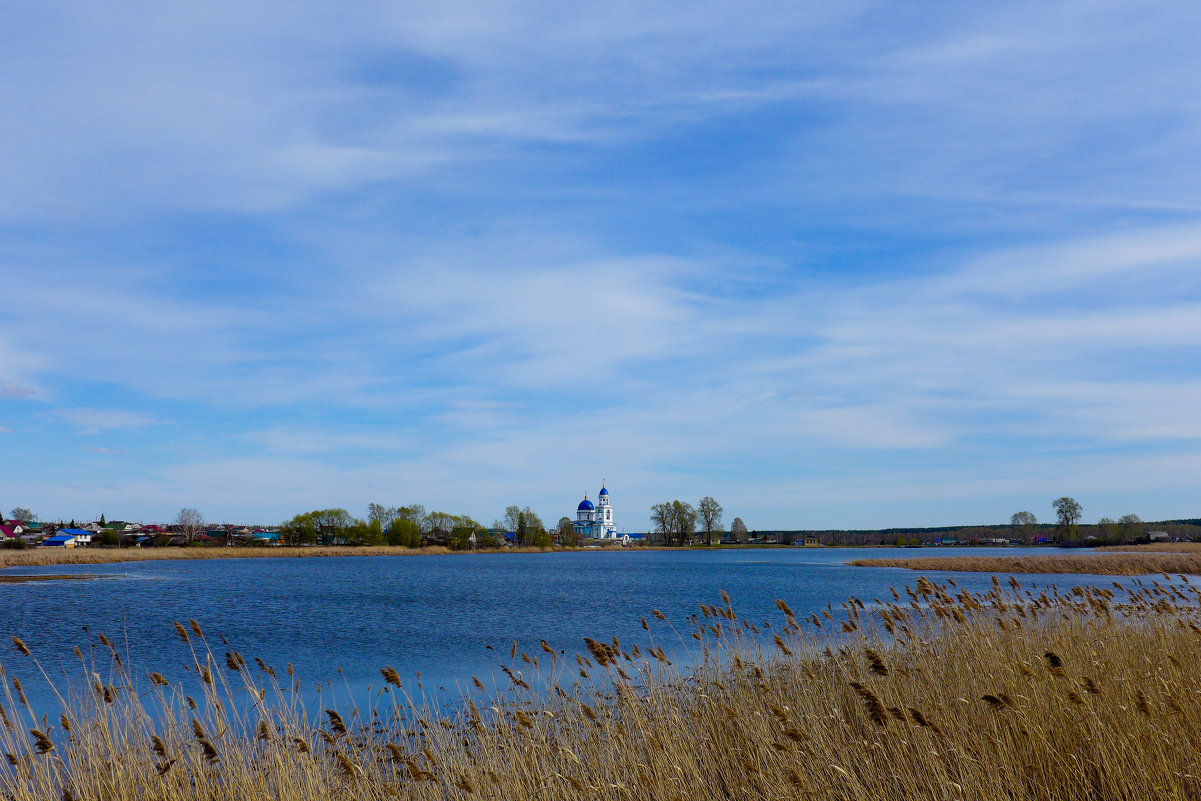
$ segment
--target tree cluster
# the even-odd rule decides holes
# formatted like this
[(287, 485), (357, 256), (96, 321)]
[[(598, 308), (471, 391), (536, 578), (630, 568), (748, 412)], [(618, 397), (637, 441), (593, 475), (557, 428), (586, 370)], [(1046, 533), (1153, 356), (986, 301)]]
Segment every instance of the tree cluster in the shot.
[(513, 505), (506, 508), (503, 520), (504, 530), (514, 532), (518, 543), (523, 546), (545, 548), (552, 547), (552, 538), (546, 530), (540, 517), (527, 506), (523, 508)]
[(553, 543), (539, 516), (528, 507), (509, 506), (506, 510), (503, 521), (497, 520), (490, 529), (467, 515), (457, 515), (437, 510), (427, 511), (422, 504), (393, 507), (373, 503), (368, 505), (367, 518), (358, 520), (343, 508), (317, 510), (297, 515), (283, 524), (280, 529), (282, 541), (295, 545), (387, 545), (417, 548), (426, 545), (442, 545), (455, 549), (503, 546), (505, 531), (514, 531), (519, 544), (535, 547), (550, 547)]
[[(699, 526), (707, 544), (712, 545), (722, 531), (722, 516), (724, 511), (720, 503), (710, 496), (704, 496), (696, 506), (684, 501), (676, 500), (654, 504), (651, 508), (651, 521), (655, 531), (660, 534), (666, 544), (686, 545), (691, 543)], [(741, 524), (741, 520), (736, 518), (736, 523)], [(746, 530), (743, 524), (742, 529), (744, 535)]]
[[(1145, 538), (1147, 534), (1146, 525), (1137, 514), (1130, 513), (1122, 516), (1116, 521), (1108, 517), (1102, 517), (1092, 528), (1091, 538), (1106, 543), (1133, 542)], [(1058, 542), (1071, 542), (1080, 540), (1081, 532), (1079, 522), (1083, 513), (1083, 506), (1072, 497), (1064, 496), (1053, 501), (1052, 506), (1056, 513), (1055, 536)], [(1025, 510), (1012, 514), (1010, 524), (1026, 542), (1032, 541), (1039, 529), (1039, 524), (1034, 514)]]

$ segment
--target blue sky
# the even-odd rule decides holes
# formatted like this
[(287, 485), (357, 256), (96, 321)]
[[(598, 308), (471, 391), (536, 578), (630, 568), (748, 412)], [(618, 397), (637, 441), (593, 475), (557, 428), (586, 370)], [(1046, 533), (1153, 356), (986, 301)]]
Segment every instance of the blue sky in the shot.
[(1201, 7), (1189, 3), (1049, 2), (933, 3), (437, 3), (288, 4), (0, 3), (0, 506), (29, 506), (44, 517), (164, 520), (193, 505), (211, 520), (275, 522), (313, 507), (414, 503), (492, 521), (508, 503), (529, 504), (552, 522), (607, 479), (622, 528), (645, 530), (650, 503), (712, 494), (752, 528), (811, 528), (999, 522), (1021, 508), (1051, 520), (1051, 499), (1073, 494), (1090, 520), (1134, 511), (1147, 519), (1201, 515), (1201, 55)]

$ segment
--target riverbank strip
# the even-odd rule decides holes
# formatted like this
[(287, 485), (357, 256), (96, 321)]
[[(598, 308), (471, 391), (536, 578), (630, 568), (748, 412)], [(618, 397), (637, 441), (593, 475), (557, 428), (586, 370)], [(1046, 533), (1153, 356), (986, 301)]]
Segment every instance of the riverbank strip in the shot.
[(500, 554), (595, 553), (628, 553), (648, 551), (714, 550), (737, 549), (741, 550), (778, 549), (791, 547), (777, 544), (748, 544), (692, 547), (683, 549), (674, 546), (640, 545), (631, 547), (586, 544), (575, 548), (541, 548), (521, 546), (454, 550), (438, 545), (413, 548), (402, 546), (214, 546), (135, 548), (107, 548), (95, 546), (69, 549), (40, 547), (21, 549), (0, 548), (0, 569), (7, 568), (83, 564), (96, 564), (164, 560), (186, 560), (236, 558), (287, 558), (457, 555)]
[(143, 561), (216, 559), (227, 558), (277, 558), (407, 556), (440, 555), (455, 553), (543, 553), (542, 549), (521, 547), (490, 550), (456, 551), (440, 546), (413, 548), (398, 546), (306, 546), (238, 547), (197, 546), (193, 547), (132, 548), (79, 548), (69, 549), (40, 547), (23, 549), (0, 549), (0, 568), (87, 564), (100, 564)]
[(986, 572), (996, 574), (1083, 574), (1128, 576), (1158, 574), (1201, 575), (1201, 547), (1178, 548), (1197, 544), (1182, 543), (1156, 546), (1130, 546), (1090, 552), (1041, 556), (983, 556), (874, 558), (850, 560), (848, 564), (867, 567), (892, 567), (920, 571)]
[[(1, 750), (7, 755), (6, 797), (19, 801), (50, 798), (172, 801), (270, 797), (279, 801), (343, 798), (473, 799), (477, 797), (707, 801), (720, 798), (1063, 800), (1110, 798), (1194, 799), (1201, 796), (1194, 735), (1201, 727), (1201, 705), (1195, 703), (1193, 667), (1201, 657), (1201, 593), (1184, 582), (1027, 595), (1016, 579), (976, 595), (923, 578), (872, 607), (856, 600), (806, 618), (781, 601), (775, 621), (747, 621), (723, 597), (721, 605), (702, 604), (686, 624), (648, 615), (649, 638), (693, 644), (698, 668), (682, 678), (657, 645), (642, 650), (599, 635), (573, 660), (546, 642), (529, 654), (512, 645), (499, 688), (475, 679), (458, 713), (444, 715), (411, 699), (406, 681), (385, 665), (361, 709), (305, 710), (292, 675), (220, 644), (214, 654), (197, 623), (179, 624), (171, 635), (183, 664), (161, 673), (129, 669), (107, 637), (93, 633), (80, 655), (86, 690), (56, 710), (29, 709), (19, 683), (40, 675), (36, 654), (16, 637), (7, 648)], [(840, 631), (836, 651), (827, 636)]]

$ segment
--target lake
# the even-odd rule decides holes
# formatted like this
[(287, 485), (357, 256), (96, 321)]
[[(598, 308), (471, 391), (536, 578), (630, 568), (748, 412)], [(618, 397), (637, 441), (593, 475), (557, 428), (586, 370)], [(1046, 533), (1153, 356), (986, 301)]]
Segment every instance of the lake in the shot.
[[(80, 667), (72, 648), (95, 646), (97, 633), (105, 633), (128, 663), (143, 673), (158, 670), (173, 680), (182, 677), (190, 654), (174, 632), (173, 621), (198, 620), (219, 660), (225, 649), (218, 634), (249, 660), (258, 657), (280, 669), (290, 662), (303, 682), (331, 679), (353, 694), (380, 682), (379, 668), (391, 664), (413, 688), (419, 671), (424, 691), (451, 700), (477, 675), (489, 683), (507, 657), (514, 639), (519, 649), (537, 655), (542, 638), (569, 656), (584, 649), (583, 637), (648, 645), (639, 620), (657, 608), (678, 626), (704, 602), (721, 605), (720, 591), (727, 590), (739, 615), (754, 621), (782, 621), (774, 600), (783, 599), (802, 617), (855, 596), (868, 603), (917, 580), (918, 573), (901, 569), (850, 567), (843, 562), (858, 557), (1048, 553), (1047, 548), (827, 549), (779, 549), (580, 552), (335, 558), (223, 559), (10, 569), (7, 573), (102, 573), (106, 579), (0, 585), (0, 663), (22, 679), (38, 711), (55, 711), (34, 667), (9, 644), (12, 634), (22, 638), (53, 679), (80, 685)], [(1111, 585), (1111, 576), (1019, 576), (1024, 586)], [(931, 573), (934, 580), (952, 579), (972, 592), (991, 586), (989, 573)], [(673, 642), (661, 642), (671, 655)]]

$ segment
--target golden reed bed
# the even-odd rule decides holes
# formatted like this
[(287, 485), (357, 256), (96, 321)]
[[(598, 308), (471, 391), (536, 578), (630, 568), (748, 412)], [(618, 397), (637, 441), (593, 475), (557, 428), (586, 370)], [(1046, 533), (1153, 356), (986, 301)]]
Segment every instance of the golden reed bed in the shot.
[(682, 678), (657, 644), (639, 648), (597, 636), (577, 658), (560, 656), (555, 642), (522, 654), (515, 642), (497, 688), (476, 678), (458, 713), (441, 714), (408, 698), (402, 676), (381, 664), (379, 682), (357, 709), (305, 709), (289, 667), (265, 664), (205, 637), (196, 622), (167, 633), (179, 655), (168, 665), (126, 665), (108, 639), (98, 634), (80, 652), (83, 695), (67, 698), (58, 709), (30, 709), (22, 685), (39, 679), (38, 656), (16, 638), (7, 649), (0, 745), (9, 766), (0, 776), (4, 797), (20, 801), (276, 799), (623, 799), (657, 801), (756, 799), (1132, 800), (1201, 798), (1201, 708), (1194, 674), (1201, 652), (1200, 595), (1188, 583), (1155, 582), (1032, 596), (1014, 580), (978, 596), (921, 578), (915, 587), (877, 600), (872, 612), (860, 601), (805, 618), (782, 601), (774, 621), (744, 620), (728, 602), (704, 606), (680, 630), (656, 615), (646, 622), (653, 643), (680, 640), (693, 646), (696, 670)]
[(997, 574), (1091, 574), (1125, 576), (1157, 574), (1201, 574), (1201, 548), (1191, 543), (1166, 544), (1102, 549), (1096, 552), (1031, 556), (970, 556), (855, 559), (848, 563), (856, 566), (904, 568), (921, 571), (948, 571), (985, 572)]
[(215, 559), (222, 558), (281, 558), (347, 556), (432, 555), (455, 553), (514, 553), (541, 552), (540, 549), (520, 547), (492, 550), (466, 551), (453, 551), (441, 546), (410, 548), (398, 546), (373, 546), (245, 547), (204, 546), (200, 547), (122, 548), (82, 548), (70, 549), (35, 547), (22, 550), (0, 549), (0, 568), (59, 565), (64, 564), (100, 564), (137, 561)]

